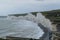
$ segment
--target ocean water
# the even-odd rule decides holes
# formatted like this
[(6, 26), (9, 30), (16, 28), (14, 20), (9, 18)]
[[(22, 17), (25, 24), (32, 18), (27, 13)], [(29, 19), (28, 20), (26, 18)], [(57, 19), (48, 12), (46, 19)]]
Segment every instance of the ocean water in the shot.
[(38, 26), (39, 25), (35, 23), (30, 21), (21, 19), (19, 20), (14, 20), (10, 19), (12, 20), (5, 18), (0, 18), (0, 38), (8, 36), (16, 37), (29, 38), (39, 39), (44, 33), (42, 29)]

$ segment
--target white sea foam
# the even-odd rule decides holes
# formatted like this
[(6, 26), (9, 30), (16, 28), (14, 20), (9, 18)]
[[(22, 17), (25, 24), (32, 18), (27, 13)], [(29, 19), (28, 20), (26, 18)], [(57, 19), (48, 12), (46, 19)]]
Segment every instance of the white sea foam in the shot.
[(45, 27), (51, 30), (52, 32), (52, 25), (50, 24), (52, 24), (49, 19), (45, 18), (46, 17), (41, 14), (43, 13), (37, 13), (37, 15), (36, 19), (37, 23), (40, 23)]
[(17, 20), (11, 20), (7, 19), (5, 20), (0, 20), (0, 37), (10, 36), (15, 37), (30, 38), (39, 39), (44, 33), (42, 30), (36, 23), (29, 21), (21, 19), (19, 21)]

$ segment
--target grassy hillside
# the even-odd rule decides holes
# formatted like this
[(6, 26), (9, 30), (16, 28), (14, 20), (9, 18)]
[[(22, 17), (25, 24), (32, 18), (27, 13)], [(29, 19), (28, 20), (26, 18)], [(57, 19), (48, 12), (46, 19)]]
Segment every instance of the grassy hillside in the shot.
[(41, 12), (44, 16), (45, 14), (45, 17), (49, 19), (55, 23), (60, 24), (60, 10), (53, 10), (51, 11), (47, 11)]

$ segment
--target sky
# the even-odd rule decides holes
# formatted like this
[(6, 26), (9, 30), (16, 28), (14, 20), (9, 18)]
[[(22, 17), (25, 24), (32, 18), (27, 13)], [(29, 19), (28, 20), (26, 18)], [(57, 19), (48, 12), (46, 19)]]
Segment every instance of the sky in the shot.
[(34, 12), (39, 11), (37, 12), (41, 11), (39, 12), (43, 11), (46, 11), (51, 10), (60, 9), (60, 0), (0, 0), (0, 16), (5, 16), (9, 14), (14, 14), (23, 13)]

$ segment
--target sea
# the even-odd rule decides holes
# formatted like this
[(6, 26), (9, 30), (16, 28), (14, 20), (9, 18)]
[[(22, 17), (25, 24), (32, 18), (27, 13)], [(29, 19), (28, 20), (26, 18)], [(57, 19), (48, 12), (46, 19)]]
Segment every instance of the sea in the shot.
[(2, 38), (8, 36), (16, 37), (29, 38), (39, 39), (44, 33), (42, 29), (35, 23), (27, 20), (11, 20), (6, 17), (0, 17), (0, 38)]

